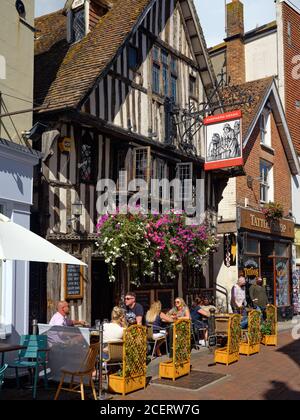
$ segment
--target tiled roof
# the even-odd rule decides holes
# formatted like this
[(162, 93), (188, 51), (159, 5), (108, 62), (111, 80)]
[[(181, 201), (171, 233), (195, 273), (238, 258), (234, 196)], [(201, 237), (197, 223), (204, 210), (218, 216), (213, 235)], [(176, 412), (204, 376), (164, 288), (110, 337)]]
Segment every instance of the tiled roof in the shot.
[[(241, 109), (243, 116), (243, 137), (245, 138), (247, 134), (261, 107), (263, 101), (274, 80), (272, 76), (267, 78), (261, 79), (239, 85), (238, 87), (228, 88), (223, 89), (221, 93), (224, 103), (225, 107), (225, 111), (228, 112), (237, 109)], [(246, 96), (252, 97), (252, 102), (239, 105), (235, 106), (228, 106), (228, 103), (237, 103), (241, 100), (240, 93), (241, 92), (245, 93), (245, 97)]]
[(35, 101), (43, 106), (47, 105), (49, 110), (54, 110), (71, 107), (76, 107), (95, 84), (99, 76), (113, 59), (124, 42), (133, 29), (139, 17), (152, 0), (109, 0), (114, 6), (99, 21), (93, 30), (81, 41), (70, 46), (66, 40), (66, 18), (62, 10), (52, 14), (36, 19), (35, 24), (36, 28), (41, 31), (39, 35), (40, 39), (36, 41), (35, 52)]

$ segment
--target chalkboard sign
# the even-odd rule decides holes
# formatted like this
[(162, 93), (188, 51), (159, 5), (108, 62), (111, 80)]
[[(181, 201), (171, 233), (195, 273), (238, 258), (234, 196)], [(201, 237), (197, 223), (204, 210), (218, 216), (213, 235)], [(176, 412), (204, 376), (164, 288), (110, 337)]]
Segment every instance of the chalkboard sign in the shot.
[(65, 272), (65, 299), (70, 300), (83, 299), (83, 266), (70, 265), (66, 265)]

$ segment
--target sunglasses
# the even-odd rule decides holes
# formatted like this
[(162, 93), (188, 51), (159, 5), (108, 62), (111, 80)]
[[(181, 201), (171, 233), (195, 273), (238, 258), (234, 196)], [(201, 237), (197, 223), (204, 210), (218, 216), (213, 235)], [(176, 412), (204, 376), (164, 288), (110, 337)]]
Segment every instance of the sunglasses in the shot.
[(134, 298), (132, 297), (126, 297), (125, 300), (132, 300)]
[(178, 301), (175, 301), (175, 304), (180, 304), (182, 302)]

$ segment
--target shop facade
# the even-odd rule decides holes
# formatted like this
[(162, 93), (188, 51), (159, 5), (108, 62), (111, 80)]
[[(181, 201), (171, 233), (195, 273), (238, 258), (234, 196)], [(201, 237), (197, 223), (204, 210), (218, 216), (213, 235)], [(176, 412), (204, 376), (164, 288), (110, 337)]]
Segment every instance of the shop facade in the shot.
[(238, 241), (239, 245), (238, 254), (238, 267), (239, 275), (245, 275), (247, 282), (247, 291), (249, 297), (249, 288), (255, 282), (255, 278), (259, 276), (263, 278), (263, 281), (267, 291), (269, 303), (277, 306), (279, 310), (279, 315), (283, 318), (292, 318), (294, 313), (293, 305), (294, 305), (293, 283), (292, 279), (293, 267), (293, 262), (292, 255), (295, 232), (293, 220), (285, 219), (281, 219), (270, 223), (262, 212), (251, 210), (244, 208), (238, 208)]

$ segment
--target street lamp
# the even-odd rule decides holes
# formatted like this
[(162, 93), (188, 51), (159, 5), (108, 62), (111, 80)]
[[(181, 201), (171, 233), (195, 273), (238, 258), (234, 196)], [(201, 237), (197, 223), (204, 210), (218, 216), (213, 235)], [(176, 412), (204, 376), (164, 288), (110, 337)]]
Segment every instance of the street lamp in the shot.
[(68, 220), (68, 226), (71, 227), (72, 227), (72, 222), (75, 221), (75, 227), (73, 230), (76, 232), (78, 232), (80, 227), (80, 217), (82, 216), (83, 212), (83, 205), (81, 202), (77, 201), (76, 201), (71, 205), (72, 209), (72, 218)]

